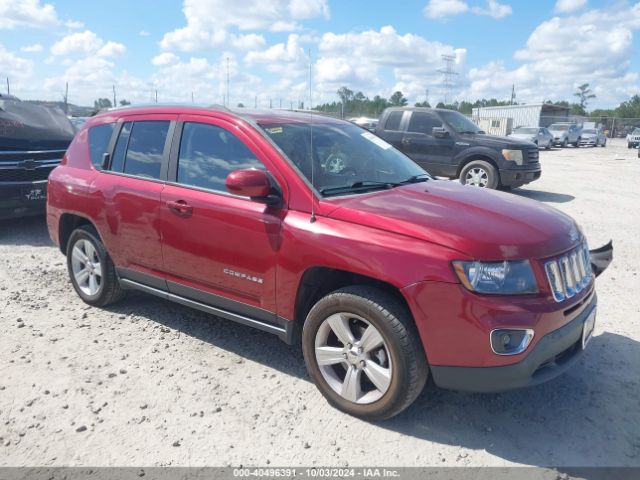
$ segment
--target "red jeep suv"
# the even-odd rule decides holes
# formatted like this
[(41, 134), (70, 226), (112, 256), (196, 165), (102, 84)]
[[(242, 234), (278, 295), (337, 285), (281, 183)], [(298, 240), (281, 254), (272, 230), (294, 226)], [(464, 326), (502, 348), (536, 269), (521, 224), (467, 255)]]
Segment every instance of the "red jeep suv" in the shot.
[(385, 141), (352, 123), (315, 114), (283, 111), (256, 112), (189, 106), (154, 106), (111, 110), (89, 120), (76, 135), (60, 166), (50, 175), (47, 217), (51, 236), (66, 256), (71, 282), (81, 299), (93, 306), (105, 306), (120, 299), (126, 289), (135, 289), (275, 334), (288, 343), (301, 342), (308, 373), (330, 403), (345, 412), (372, 420), (391, 417), (409, 406), (423, 389), (429, 373), (439, 387), (472, 391), (496, 391), (533, 385), (556, 377), (579, 358), (593, 331), (596, 312), (594, 275), (584, 234), (570, 217), (540, 203), (513, 195), (436, 180)]

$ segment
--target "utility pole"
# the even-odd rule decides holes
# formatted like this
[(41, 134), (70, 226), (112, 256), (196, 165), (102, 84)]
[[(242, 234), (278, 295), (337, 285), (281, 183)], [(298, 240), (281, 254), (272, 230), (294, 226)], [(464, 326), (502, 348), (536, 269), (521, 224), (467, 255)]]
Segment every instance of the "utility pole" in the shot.
[(429, 104), (429, 89), (426, 89), (425, 92), (425, 106), (428, 106)]
[(280, 98), (279, 101), (279, 108), (282, 109), (282, 98)]
[(228, 107), (230, 103), (229, 94), (229, 57), (226, 57), (227, 68), (226, 83), (226, 106)]
[(64, 103), (65, 107), (64, 108), (65, 114), (68, 114), (68, 82), (66, 82), (65, 88)]
[(9, 77), (6, 77), (7, 91), (7, 95), (10, 95), (10, 86)]
[(158, 92), (156, 88), (155, 91), (155, 103), (158, 103)]
[(455, 79), (458, 74), (453, 68), (456, 56), (450, 55), (441, 55), (441, 57), (444, 62), (444, 68), (438, 70), (443, 76), (443, 81), (442, 85), (445, 91), (444, 104), (447, 105), (450, 96), (455, 83)]
[(257, 95), (255, 95), (254, 102), (254, 109), (258, 110), (257, 109), (257, 106), (258, 102), (257, 97), (258, 99)]
[(510, 105), (513, 105), (515, 100), (515, 84), (512, 84), (512, 89), (511, 96)]
[(192, 104), (195, 103), (194, 100), (194, 94), (192, 90), (191, 95)]
[(113, 107), (115, 108), (117, 105), (116, 93), (115, 84), (112, 85), (113, 91)]
[(273, 99), (269, 98), (269, 109), (272, 109), (272, 100)]

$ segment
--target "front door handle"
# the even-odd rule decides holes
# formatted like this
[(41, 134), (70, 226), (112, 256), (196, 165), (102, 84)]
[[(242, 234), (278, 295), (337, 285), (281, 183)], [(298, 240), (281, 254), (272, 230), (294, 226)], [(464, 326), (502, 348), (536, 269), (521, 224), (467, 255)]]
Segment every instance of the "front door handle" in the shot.
[(183, 200), (178, 200), (176, 201), (167, 201), (166, 204), (167, 206), (172, 212), (182, 216), (190, 216), (193, 212), (193, 208), (189, 205)]

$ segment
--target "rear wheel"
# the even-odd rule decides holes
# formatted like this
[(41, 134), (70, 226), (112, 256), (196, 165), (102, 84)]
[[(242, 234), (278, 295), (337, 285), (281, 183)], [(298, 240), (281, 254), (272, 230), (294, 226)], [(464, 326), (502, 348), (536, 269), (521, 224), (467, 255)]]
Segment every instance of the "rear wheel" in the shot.
[(102, 307), (115, 302), (121, 298), (123, 294), (118, 281), (114, 266), (94, 227), (87, 225), (83, 225), (72, 232), (67, 245), (67, 262), (70, 279), (74, 288), (83, 301), (91, 305)]
[(357, 417), (379, 420), (390, 418), (408, 407), (417, 397), (424, 387), (428, 374), (427, 361), (409, 311), (398, 299), (383, 291), (372, 287), (354, 286), (338, 290), (322, 298), (311, 310), (303, 327), (302, 342), (304, 357), (308, 372), (318, 388), (332, 406)]
[(485, 188), (495, 189), (498, 185), (498, 173), (495, 167), (491, 164), (483, 160), (474, 160), (465, 166), (462, 171), (460, 177), (460, 182), (465, 185), (470, 185)]

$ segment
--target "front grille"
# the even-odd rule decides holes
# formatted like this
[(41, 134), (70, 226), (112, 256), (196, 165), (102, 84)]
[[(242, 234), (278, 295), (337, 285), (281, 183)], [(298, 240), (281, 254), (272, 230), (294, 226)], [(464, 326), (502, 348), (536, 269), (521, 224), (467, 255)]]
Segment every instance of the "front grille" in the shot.
[(0, 182), (30, 182), (47, 180), (50, 173), (55, 167), (53, 164), (52, 166), (42, 167), (30, 170), (22, 168), (0, 168)]
[(526, 151), (526, 156), (528, 164), (529, 163), (537, 163), (539, 160), (539, 153), (538, 149), (531, 149)]
[(51, 160), (61, 160), (66, 150), (54, 150), (32, 151), (4, 151), (0, 149), (0, 166), (4, 161), (17, 162), (25, 160), (34, 160), (38, 161)]
[(545, 263), (545, 270), (555, 301), (560, 302), (579, 293), (589, 285), (593, 277), (590, 261), (590, 257), (587, 245), (584, 243), (566, 254)]

